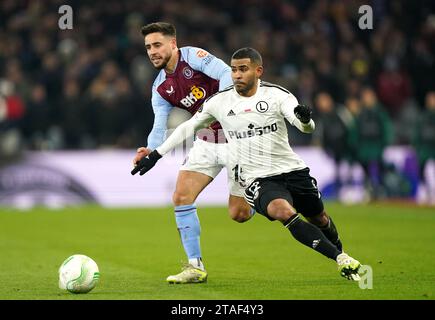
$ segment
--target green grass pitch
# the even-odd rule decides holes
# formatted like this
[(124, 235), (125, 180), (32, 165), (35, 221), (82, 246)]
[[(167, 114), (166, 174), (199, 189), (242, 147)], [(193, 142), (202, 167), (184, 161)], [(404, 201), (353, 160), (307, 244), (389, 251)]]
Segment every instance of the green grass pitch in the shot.
[[(379, 204), (347, 206), (327, 202), (326, 208), (338, 227), (346, 251), (364, 264), (371, 266), (373, 271), (373, 289), (361, 289), (356, 282), (347, 281), (339, 276), (335, 263), (297, 242), (279, 222), (270, 222), (258, 214), (250, 221), (243, 224), (236, 223), (228, 217), (227, 208), (198, 208), (202, 231), (201, 238), (202, 252), (209, 275), (207, 284), (183, 285), (170, 285), (165, 282), (166, 277), (179, 271), (185, 257), (176, 228), (172, 208), (105, 209), (92, 206), (54, 210), (40, 208), (27, 211), (0, 208), (0, 299), (28, 300), (33, 299), (118, 299), (175, 300), (182, 299), (241, 300), (250, 299), (269, 300), (320, 299), (405, 299), (434, 300), (435, 282), (435, 209), (399, 204)], [(87, 294), (75, 295), (58, 289), (58, 268), (64, 259), (75, 253), (87, 254), (99, 264), (101, 281), (94, 290)]]

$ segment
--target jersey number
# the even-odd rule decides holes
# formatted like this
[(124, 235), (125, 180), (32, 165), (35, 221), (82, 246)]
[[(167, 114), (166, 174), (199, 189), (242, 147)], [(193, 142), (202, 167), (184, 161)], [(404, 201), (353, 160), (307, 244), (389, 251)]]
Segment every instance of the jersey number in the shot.
[(235, 182), (239, 183), (243, 188), (245, 185), (245, 179), (242, 178), (242, 175), (243, 171), (241, 167), (240, 167), (238, 163), (236, 166), (232, 168), (232, 171), (234, 171), (234, 178)]

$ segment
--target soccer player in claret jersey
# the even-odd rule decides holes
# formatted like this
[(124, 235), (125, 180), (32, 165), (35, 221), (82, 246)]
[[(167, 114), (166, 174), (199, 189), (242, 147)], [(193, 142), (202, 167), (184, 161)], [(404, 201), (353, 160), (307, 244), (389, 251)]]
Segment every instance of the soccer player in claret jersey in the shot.
[[(149, 134), (147, 147), (139, 147), (133, 161), (134, 166), (164, 141), (169, 113), (173, 107), (184, 109), (192, 114), (196, 113), (206, 98), (232, 84), (230, 67), (224, 62), (203, 49), (192, 47), (177, 48), (176, 30), (173, 25), (165, 22), (155, 22), (142, 27), (141, 32), (144, 37), (145, 47), (149, 58), (153, 66), (160, 71), (155, 80), (152, 87), (152, 106), (155, 116), (153, 128)], [(179, 173), (173, 198), (176, 222), (188, 261), (182, 272), (167, 278), (168, 283), (198, 283), (205, 282), (208, 276), (203, 263), (200, 245), (200, 226), (195, 201), (200, 192), (212, 181), (226, 164), (227, 143), (224, 134), (219, 130), (222, 126), (217, 122), (213, 122), (206, 128), (197, 133), (197, 137)], [(232, 219), (238, 222), (244, 222), (250, 219), (255, 212), (244, 199), (243, 190), (230, 176), (233, 171), (227, 170), (229, 176), (228, 183), (230, 192), (229, 201), (229, 212)], [(131, 173), (136, 173), (137, 166)]]
[[(261, 55), (253, 48), (242, 48), (234, 53), (231, 60), (232, 77), (234, 86), (217, 93), (206, 101), (194, 117), (179, 126), (171, 136), (138, 164), (138, 170), (143, 174), (152, 168), (161, 157), (186, 138), (193, 131), (217, 119), (221, 124), (228, 141), (231, 166), (237, 165), (244, 176), (241, 180), (246, 182), (245, 198), (256, 211), (271, 220), (279, 220), (296, 240), (336, 262), (341, 275), (350, 280), (360, 281), (358, 271), (361, 264), (342, 250), (342, 245), (336, 228), (331, 218), (326, 212), (315, 179), (309, 175), (309, 169), (302, 159), (293, 151), (288, 142), (288, 133), (284, 119), (304, 133), (312, 133), (316, 126), (311, 118), (311, 108), (300, 104), (290, 92), (280, 86), (264, 82), (260, 78), (263, 72)], [(303, 215), (308, 222), (304, 221), (299, 214)]]

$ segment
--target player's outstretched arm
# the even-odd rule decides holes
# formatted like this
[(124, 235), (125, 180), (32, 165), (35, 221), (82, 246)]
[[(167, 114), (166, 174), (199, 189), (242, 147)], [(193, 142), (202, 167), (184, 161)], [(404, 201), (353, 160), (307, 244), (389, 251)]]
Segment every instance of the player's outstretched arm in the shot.
[(147, 149), (154, 150), (158, 146), (163, 143), (167, 129), (167, 122), (171, 111), (173, 107), (170, 103), (163, 99), (156, 89), (156, 86), (153, 85), (152, 92), (152, 96), (151, 103), (154, 114), (154, 120), (153, 127), (151, 131), (148, 136), (148, 141)]
[(312, 133), (315, 128), (315, 124), (311, 117), (312, 111), (310, 107), (299, 103), (295, 96), (290, 93), (284, 96), (282, 102), (280, 106), (280, 111), (282, 116), (283, 116), (288, 120), (290, 124), (298, 128), (301, 132), (306, 133)]
[(151, 152), (148, 156), (143, 158), (139, 161), (131, 172), (132, 176), (139, 172), (141, 176), (142, 175), (149, 171), (157, 162), (160, 158), (181, 143), (186, 139), (194, 135), (195, 131), (201, 128), (210, 123), (210, 118), (202, 114), (199, 117), (197, 112), (194, 117), (183, 123), (178, 126), (175, 130), (164, 142), (164, 143)]
[(310, 133), (314, 131), (315, 125), (313, 120), (311, 119), (312, 111), (311, 107), (304, 105), (298, 104), (294, 109), (294, 114), (299, 121), (295, 121), (294, 124), (299, 130), (305, 133)]

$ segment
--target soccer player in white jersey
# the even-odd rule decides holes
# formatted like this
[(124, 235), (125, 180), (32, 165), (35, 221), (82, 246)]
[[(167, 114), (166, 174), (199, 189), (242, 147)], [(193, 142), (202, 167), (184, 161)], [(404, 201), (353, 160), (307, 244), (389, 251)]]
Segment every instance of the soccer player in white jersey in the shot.
[[(183, 109), (194, 115), (207, 98), (222, 89), (232, 84), (230, 67), (223, 61), (203, 49), (188, 46), (177, 48), (176, 29), (172, 24), (165, 22), (155, 22), (142, 27), (141, 32), (144, 37), (145, 47), (151, 63), (159, 72), (152, 86), (152, 107), (155, 115), (153, 128), (148, 137), (147, 146), (138, 148), (137, 153), (133, 160), (134, 165), (163, 142), (167, 126), (167, 122), (170, 111), (175, 107)], [(167, 278), (168, 283), (200, 283), (207, 281), (207, 273), (203, 264), (200, 243), (200, 227), (195, 200), (202, 191), (219, 173), (226, 164), (227, 144), (219, 123), (215, 122), (197, 133), (197, 138), (179, 172), (173, 199), (176, 223), (188, 261), (183, 271)], [(228, 207), (231, 218), (238, 222), (248, 221), (254, 212), (243, 198), (243, 190), (230, 176), (228, 182), (230, 194)], [(229, 174), (233, 173), (228, 169)]]
[[(342, 250), (337, 230), (331, 218), (326, 214), (316, 181), (309, 173), (309, 169), (302, 159), (293, 151), (288, 142), (288, 134), (284, 119), (304, 133), (310, 133), (316, 128), (311, 116), (311, 108), (299, 104), (296, 98), (285, 88), (259, 80), (263, 72), (261, 55), (253, 48), (242, 48), (234, 53), (231, 60), (232, 77), (234, 85), (214, 95), (207, 100), (193, 118), (179, 126), (171, 137), (138, 164), (140, 174), (144, 174), (154, 166), (158, 159), (200, 128), (214, 120), (218, 120), (222, 126), (229, 145), (230, 163), (238, 168), (237, 180), (245, 186), (245, 199), (259, 213), (271, 220), (278, 220), (288, 229), (295, 239), (325, 256), (336, 261), (341, 275), (350, 280), (360, 280), (358, 273), (361, 264)], [(299, 215), (303, 215), (308, 222), (304, 221)]]

